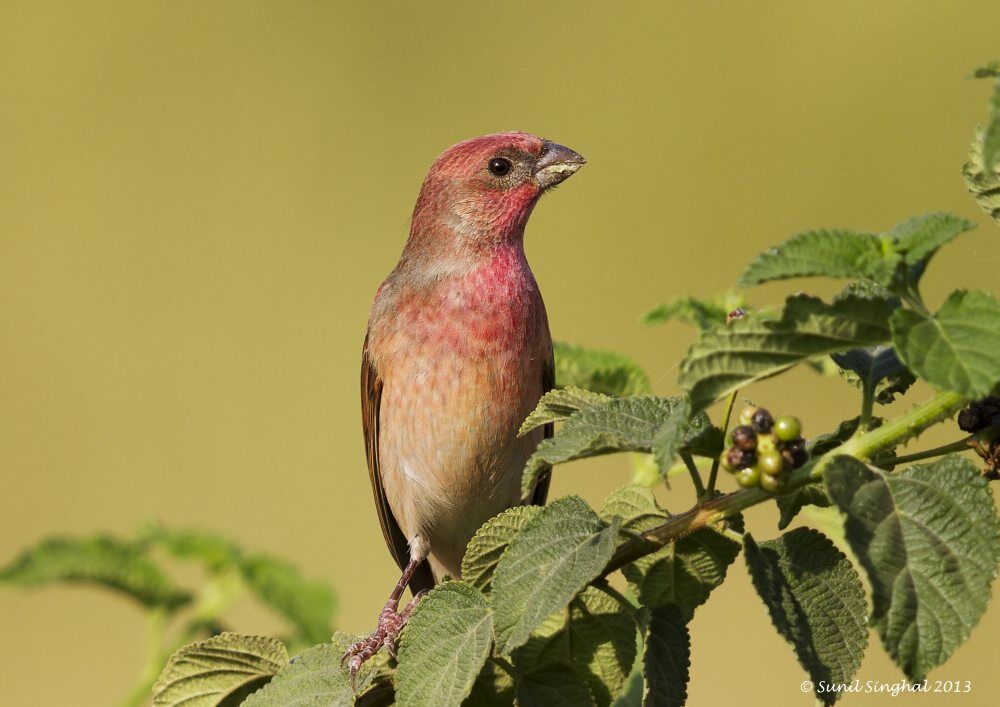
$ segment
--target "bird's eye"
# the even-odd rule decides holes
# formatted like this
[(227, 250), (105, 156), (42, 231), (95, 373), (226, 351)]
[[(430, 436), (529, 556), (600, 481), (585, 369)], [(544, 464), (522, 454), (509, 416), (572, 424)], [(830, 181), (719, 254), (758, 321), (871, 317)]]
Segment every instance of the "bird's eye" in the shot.
[(488, 169), (493, 176), (502, 177), (506, 175), (510, 172), (512, 166), (510, 160), (502, 157), (495, 157), (488, 162)]

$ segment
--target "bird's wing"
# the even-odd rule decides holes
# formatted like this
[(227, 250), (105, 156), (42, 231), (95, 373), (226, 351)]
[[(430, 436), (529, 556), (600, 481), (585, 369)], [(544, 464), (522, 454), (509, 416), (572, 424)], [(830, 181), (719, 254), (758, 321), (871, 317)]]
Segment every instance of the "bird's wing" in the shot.
[[(531, 505), (541, 506), (545, 505), (551, 478), (551, 466), (539, 473), (536, 484), (531, 496)], [(544, 395), (555, 387), (555, 376), (554, 361), (551, 351), (542, 371), (542, 395)], [(551, 438), (554, 434), (554, 423), (544, 425), (544, 438)]]
[[(366, 446), (366, 454), (369, 472), (376, 508), (384, 538), (390, 552), (401, 570), (406, 566), (409, 560), (409, 542), (399, 526), (389, 505), (382, 482), (379, 461), (379, 440), (380, 412), (383, 383), (370, 357), (368, 347), (368, 337), (366, 336), (362, 357), (361, 380), (362, 423)], [(428, 563), (425, 559), (417, 569), (409, 583), (411, 591), (415, 594), (421, 590), (434, 588), (434, 579)]]

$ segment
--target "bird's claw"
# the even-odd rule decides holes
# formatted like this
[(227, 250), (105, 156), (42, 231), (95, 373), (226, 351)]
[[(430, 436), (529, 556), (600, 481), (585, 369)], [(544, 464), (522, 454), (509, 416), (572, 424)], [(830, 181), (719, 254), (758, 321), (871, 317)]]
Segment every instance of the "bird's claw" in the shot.
[(396, 603), (391, 601), (385, 607), (380, 614), (376, 628), (370, 635), (348, 647), (341, 659), (341, 666), (346, 661), (350, 673), (352, 688), (355, 688), (356, 675), (363, 664), (375, 656), (383, 646), (391, 655), (396, 658), (396, 643), (414, 607), (425, 592), (421, 592), (409, 602), (402, 612), (398, 612)]

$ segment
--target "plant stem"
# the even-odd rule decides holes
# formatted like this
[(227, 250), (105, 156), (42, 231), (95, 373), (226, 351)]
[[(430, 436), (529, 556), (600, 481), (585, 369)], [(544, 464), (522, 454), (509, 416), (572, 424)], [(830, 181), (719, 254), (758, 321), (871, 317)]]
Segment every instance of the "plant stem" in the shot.
[(970, 449), (969, 442), (972, 437), (967, 437), (957, 441), (926, 450), (908, 455), (896, 457), (892, 462), (895, 465), (913, 462), (944, 455), (949, 453), (965, 451)]
[[(710, 496), (714, 495), (719, 468), (721, 460), (721, 456), (714, 458), (710, 472), (706, 495)], [(722, 426), (723, 436), (728, 430), (734, 405), (738, 394), (739, 388), (730, 395), (727, 405)]]
[(161, 607), (150, 610), (147, 627), (146, 658), (139, 680), (127, 697), (119, 703), (119, 707), (139, 707), (147, 703), (151, 698), (151, 688), (164, 665), (163, 648), (163, 643), (168, 617), (167, 611)]
[[(789, 480), (786, 493), (822, 478), (823, 470), (832, 458), (842, 455), (848, 455), (867, 460), (876, 452), (888, 447), (894, 446), (914, 437), (929, 427), (948, 417), (963, 406), (968, 401), (957, 393), (941, 392), (928, 401), (880, 427), (850, 439), (818, 459), (810, 462), (794, 472)], [(666, 522), (620, 544), (600, 576), (604, 577), (639, 558), (652, 553), (683, 536), (709, 525), (717, 523), (743, 510), (774, 498), (774, 495), (757, 488), (740, 490), (729, 494), (708, 499), (685, 512), (672, 517)]]
[(865, 380), (862, 385), (862, 407), (857, 431), (858, 435), (868, 431), (871, 423), (875, 396), (875, 384), (869, 380)]
[(705, 494), (705, 488), (699, 471), (691, 455), (682, 453), (681, 456), (690, 474), (697, 493), (697, 496), (700, 500)]

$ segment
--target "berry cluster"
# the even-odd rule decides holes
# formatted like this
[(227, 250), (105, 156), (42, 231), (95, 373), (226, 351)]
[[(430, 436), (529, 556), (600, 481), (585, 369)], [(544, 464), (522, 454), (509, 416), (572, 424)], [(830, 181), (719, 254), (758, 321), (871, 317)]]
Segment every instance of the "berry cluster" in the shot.
[(785, 415), (775, 420), (767, 409), (748, 406), (740, 414), (740, 424), (730, 432), (731, 447), (724, 451), (721, 461), (723, 468), (734, 474), (739, 485), (746, 488), (758, 486), (771, 493), (778, 493), (784, 490), (791, 471), (802, 466), (809, 458), (805, 441), (801, 435), (801, 422), (795, 417)]
[(980, 400), (972, 402), (968, 407), (960, 411), (957, 421), (961, 430), (971, 433), (975, 433), (990, 427), (1000, 427), (1000, 396), (988, 396)]
[(973, 402), (958, 414), (958, 426), (964, 431), (973, 434), (968, 444), (985, 462), (984, 476), (991, 480), (1000, 480), (1000, 396), (992, 395)]

